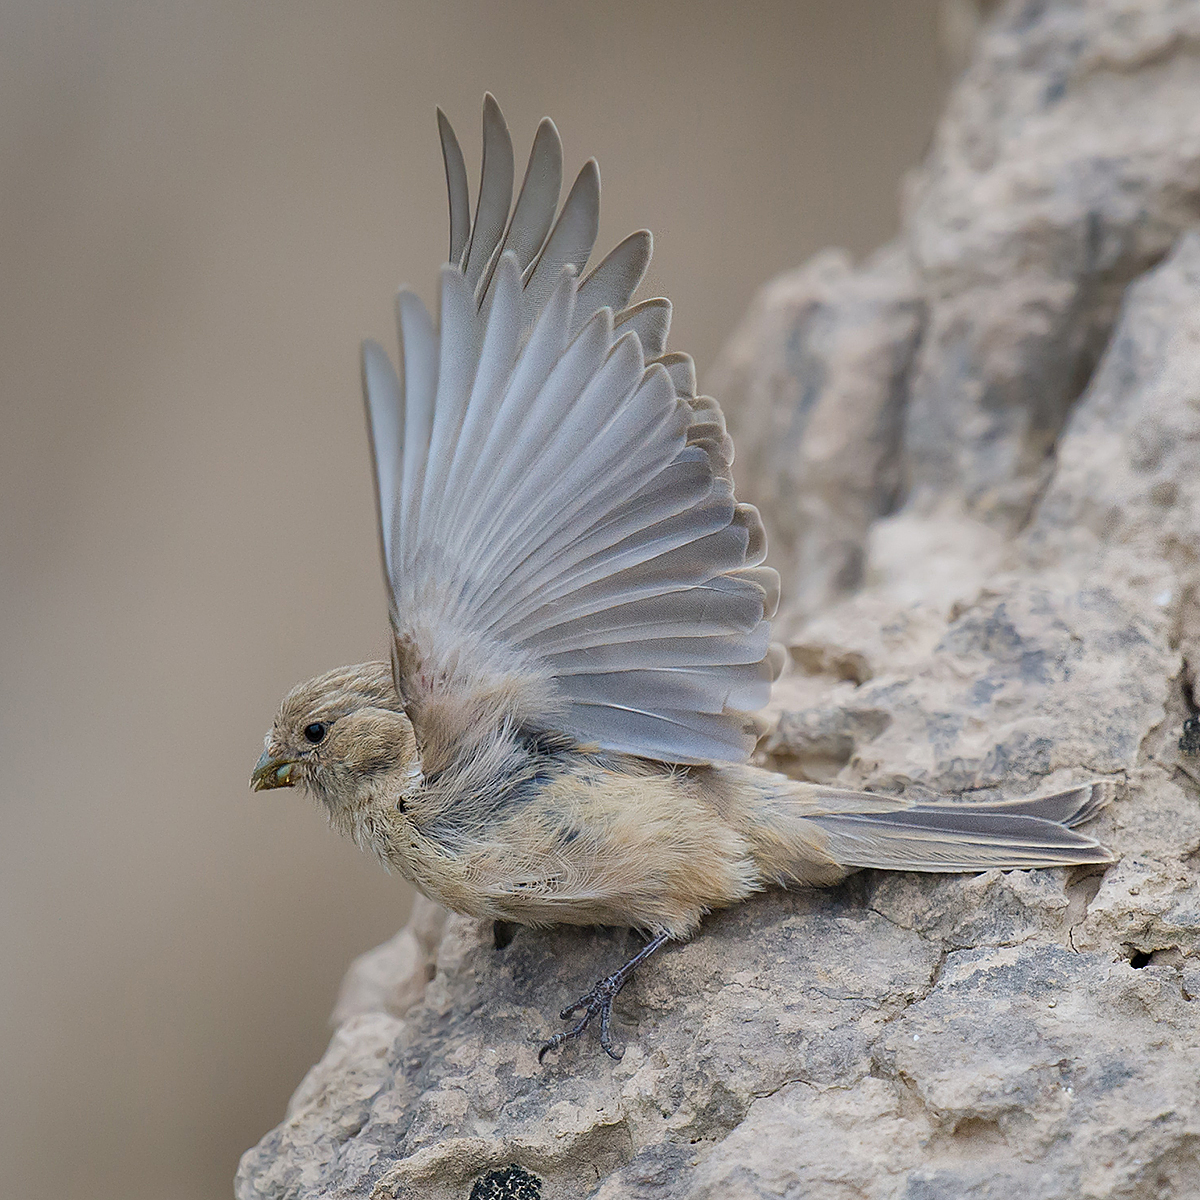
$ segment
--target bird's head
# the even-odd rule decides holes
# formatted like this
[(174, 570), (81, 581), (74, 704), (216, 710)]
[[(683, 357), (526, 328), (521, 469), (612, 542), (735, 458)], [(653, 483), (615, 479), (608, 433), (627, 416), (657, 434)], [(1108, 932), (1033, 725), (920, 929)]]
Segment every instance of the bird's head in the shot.
[(253, 790), (301, 786), (322, 802), (332, 823), (359, 839), (362, 825), (379, 807), (403, 808), (403, 796), (421, 785), (421, 765), (412, 726), (401, 706), (388, 663), (379, 662), (339, 668), (293, 688), (283, 700), (250, 781)]

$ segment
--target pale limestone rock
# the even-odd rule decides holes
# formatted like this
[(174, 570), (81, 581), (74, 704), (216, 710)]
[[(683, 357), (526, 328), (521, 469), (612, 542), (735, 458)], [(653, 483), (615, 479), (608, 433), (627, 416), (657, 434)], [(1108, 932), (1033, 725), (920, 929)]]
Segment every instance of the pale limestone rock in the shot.
[(739, 492), (772, 516), (772, 562), (779, 568), (791, 607), (809, 613), (854, 590), (862, 581), (866, 540), (872, 521), (894, 508), (900, 488), (900, 444), (907, 379), (920, 331), (923, 307), (905, 249), (893, 245), (856, 271), (843, 251), (830, 250), (765, 286), (723, 352), (708, 384), (724, 404), (736, 442)]
[[(794, 660), (773, 701), (778, 720), (762, 754), (794, 775), (886, 790), (1033, 792), (1096, 776), (1117, 782), (1118, 798), (1092, 827), (1119, 855), (1113, 867), (942, 877), (864, 871), (829, 892), (773, 892), (711, 917), (700, 937), (654, 958), (618, 999), (619, 1065), (584, 1041), (539, 1067), (536, 1046), (558, 1027), (556, 1010), (629, 955), (639, 940), (621, 930), (519, 930), (507, 943), (490, 925), (420, 909), (407, 931), (357, 964), (342, 996), (334, 1042), (297, 1091), (284, 1122), (242, 1159), (239, 1200), (330, 1197), (464, 1199), (501, 1179), (540, 1181), (541, 1200), (754, 1200), (778, 1196), (868, 1200), (1179, 1198), (1200, 1194), (1200, 765), (1177, 745), (1200, 658), (1200, 236), (1185, 235), (1156, 267), (1192, 204), (1192, 124), (1200, 113), (1200, 3), (1044, 2), (1006, 5), (956, 95), (905, 226), (926, 299), (915, 303), (894, 250), (860, 272), (827, 256), (770, 293), (726, 359), (750, 421), (775, 431), (749, 445), (768, 524), (786, 523), (795, 567), (856, 539), (864, 569), (815, 586), (786, 626)], [(893, 458), (916, 486), (897, 512), (868, 496)], [(788, 406), (851, 462), (794, 437), (783, 460)], [(928, 303), (931, 314), (915, 359), (903, 324)], [(1115, 327), (1118, 286), (1137, 273)], [(760, 377), (742, 351), (751, 344), (763, 355)], [(846, 497), (845, 523), (822, 524)], [(1045, 436), (1054, 454), (1030, 457)]]
[(330, 1021), (335, 1028), (360, 1013), (383, 1012), (401, 1018), (416, 1004), (423, 1000), (427, 986), (436, 972), (437, 953), (448, 914), (439, 905), (418, 894), (409, 922), (392, 939), (355, 959), (344, 977)]
[(772, 514), (772, 557), (784, 576), (789, 606), (806, 616), (858, 587), (869, 559), (870, 524), (904, 498), (921, 513), (970, 514), (1009, 533), (1022, 525), (1052, 469), (1055, 439), (1103, 350), (1125, 285), (1162, 258), (1178, 235), (1200, 220), (1200, 20), (1193, 4), (1157, 0), (1032, 0), (1001, 6), (950, 101), (926, 162), (909, 185), (902, 239), (856, 270), (841, 251), (828, 251), (766, 285), (705, 383), (723, 402), (738, 440), (740, 489)]
[(906, 239), (928, 308), (906, 415), (905, 454), (911, 488), (925, 508), (964, 504), (983, 519), (1019, 526), (1051, 469), (1047, 457), (1108, 336), (1123, 288), (1154, 263), (1200, 215), (1200, 14), (1193, 5), (1157, 0), (1059, 0), (1007, 4), (992, 23), (939, 125), (932, 152), (911, 188), (905, 222)]

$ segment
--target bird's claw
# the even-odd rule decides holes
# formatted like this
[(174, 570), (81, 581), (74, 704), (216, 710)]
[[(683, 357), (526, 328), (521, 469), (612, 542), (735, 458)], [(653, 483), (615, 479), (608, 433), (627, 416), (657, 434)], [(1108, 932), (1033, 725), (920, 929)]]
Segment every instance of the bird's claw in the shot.
[(569, 1020), (578, 1013), (583, 1014), (579, 1021), (569, 1030), (556, 1034), (543, 1044), (538, 1053), (539, 1065), (543, 1062), (546, 1054), (557, 1049), (568, 1041), (579, 1037), (598, 1014), (600, 1018), (600, 1043), (603, 1050), (615, 1061), (620, 1061), (623, 1056), (623, 1050), (619, 1052), (613, 1047), (610, 1034), (612, 1004), (629, 976), (625, 971), (619, 971), (597, 983), (591, 990), (572, 1005), (563, 1009), (560, 1014), (561, 1019)]
[(562, 1010), (560, 1015), (563, 1020), (569, 1020), (578, 1013), (583, 1014), (579, 1021), (569, 1030), (554, 1035), (539, 1049), (538, 1060), (542, 1064), (545, 1055), (568, 1041), (579, 1037), (598, 1013), (600, 1020), (600, 1045), (614, 1061), (620, 1061), (624, 1053), (615, 1050), (611, 1042), (610, 1029), (613, 1002), (636, 968), (669, 941), (669, 934), (661, 933), (654, 936), (640, 951), (617, 971), (597, 983), (591, 990), (572, 1005)]

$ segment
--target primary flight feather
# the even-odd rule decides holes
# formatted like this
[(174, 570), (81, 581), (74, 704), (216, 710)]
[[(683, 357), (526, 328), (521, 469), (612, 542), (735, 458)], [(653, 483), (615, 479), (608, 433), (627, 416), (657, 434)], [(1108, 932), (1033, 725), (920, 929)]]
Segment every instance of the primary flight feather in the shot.
[(666, 940), (691, 935), (704, 913), (772, 884), (827, 884), (860, 867), (959, 872), (1109, 861), (1107, 850), (1073, 829), (1106, 802), (1106, 787), (1090, 783), (1050, 797), (989, 804), (922, 802), (801, 783), (746, 765), (782, 655), (768, 635), (780, 592), (758, 511), (736, 499), (731, 471), (734, 450), (717, 403), (697, 395), (690, 357), (665, 351), (672, 306), (663, 298), (631, 303), (651, 257), (651, 234), (634, 232), (586, 274), (599, 224), (599, 172), (593, 159), (583, 166), (560, 209), (563, 149), (552, 121), (540, 123), (515, 205), (512, 141), (500, 109), (490, 94), (484, 99), (482, 168), (473, 219), (460, 143), (442, 112), (438, 119), (450, 204), (450, 260), (442, 269), (436, 322), (412, 291), (396, 297), (400, 370), (374, 341), (363, 347), (363, 371), (392, 634), (392, 661), (343, 668), (301, 685), (285, 697), (251, 781), (256, 788), (303, 785), (322, 801), (333, 824), (451, 910), (514, 922), (627, 923), (652, 935), (648, 949), (563, 1013), (583, 1019), (546, 1045), (554, 1048), (599, 1016), (606, 1051), (611, 1001), (634, 967)]

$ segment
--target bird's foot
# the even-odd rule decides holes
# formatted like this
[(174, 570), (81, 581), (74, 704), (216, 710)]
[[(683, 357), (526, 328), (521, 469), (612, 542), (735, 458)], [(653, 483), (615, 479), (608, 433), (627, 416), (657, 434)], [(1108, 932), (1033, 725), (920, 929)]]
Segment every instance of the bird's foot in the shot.
[(540, 1064), (547, 1053), (557, 1049), (566, 1042), (579, 1037), (598, 1014), (600, 1018), (600, 1045), (612, 1059), (619, 1061), (624, 1053), (613, 1049), (610, 1033), (612, 1003), (628, 977), (619, 971), (600, 981), (585, 995), (561, 1012), (561, 1019), (568, 1020), (582, 1012), (581, 1017), (571, 1029), (554, 1035), (539, 1049), (538, 1058)]
[(546, 1054), (557, 1049), (568, 1041), (579, 1037), (598, 1014), (600, 1021), (600, 1045), (613, 1060), (620, 1061), (624, 1053), (614, 1049), (610, 1034), (611, 1019), (613, 1002), (637, 966), (669, 940), (666, 935), (659, 935), (651, 940), (638, 954), (614, 973), (598, 982), (592, 989), (573, 1004), (562, 1010), (561, 1019), (568, 1020), (582, 1013), (581, 1017), (571, 1029), (554, 1035), (539, 1049), (538, 1060), (541, 1064)]

